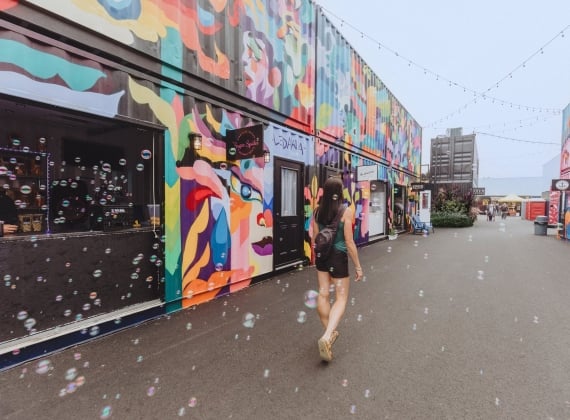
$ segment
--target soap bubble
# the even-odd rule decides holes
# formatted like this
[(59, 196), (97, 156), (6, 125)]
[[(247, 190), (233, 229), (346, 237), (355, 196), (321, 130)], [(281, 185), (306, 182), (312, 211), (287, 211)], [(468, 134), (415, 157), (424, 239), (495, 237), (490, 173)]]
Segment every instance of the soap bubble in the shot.
[(309, 290), (305, 292), (304, 297), (304, 301), (305, 305), (309, 308), (314, 309), (318, 306), (317, 305), (318, 292), (317, 292), (313, 290)]
[(253, 328), (255, 324), (255, 315), (249, 312), (243, 315), (242, 322), (243, 326), (247, 328)]

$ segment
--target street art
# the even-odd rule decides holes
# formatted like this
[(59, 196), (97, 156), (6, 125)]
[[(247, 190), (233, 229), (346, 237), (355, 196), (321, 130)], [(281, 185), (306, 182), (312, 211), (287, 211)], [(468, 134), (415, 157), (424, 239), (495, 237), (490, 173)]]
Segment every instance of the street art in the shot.
[[(368, 241), (367, 215), (369, 183), (354, 180), (355, 168), (364, 162), (355, 152), (367, 152), (380, 161), (418, 173), (422, 130), (328, 20), (316, 16), (316, 9), (310, 1), (267, 0), (251, 1), (199, 0), (192, 2), (173, 0), (88, 0), (31, 0), (26, 2), (98, 33), (155, 60), (156, 66), (148, 70), (164, 77), (162, 82), (147, 80), (60, 52), (61, 56), (20, 41), (0, 38), (0, 71), (12, 71), (16, 77), (0, 79), (17, 85), (19, 76), (27, 78), (22, 83), (39, 96), (29, 96), (34, 100), (57, 105), (57, 98), (72, 98), (74, 108), (93, 114), (139, 118), (164, 127), (165, 207), (164, 223), (165, 243), (165, 299), (172, 310), (197, 304), (248, 286), (254, 278), (273, 271), (273, 163), (260, 158), (227, 161), (225, 138), (227, 131), (260, 123), (242, 113), (225, 109), (189, 95), (185, 88), (202, 89), (202, 83), (186, 87), (188, 73), (252, 101), (288, 131), (271, 124), (264, 126), (264, 147), (275, 156), (306, 164), (304, 178), (305, 257), (310, 258), (310, 219), (322, 193), (315, 167), (335, 168), (344, 179), (346, 201), (355, 211), (354, 232), (358, 244)], [(409, 180), (403, 173), (383, 167), (382, 178), (405, 186)], [(203, 149), (190, 153), (190, 134), (202, 135)], [(1, 11), (18, 6), (16, 1), (0, 0)], [(32, 65), (35, 61), (49, 64), (39, 67)], [(334, 142), (346, 148), (334, 148)]]
[(351, 146), (372, 154), (387, 161), (394, 167), (404, 168), (413, 173), (419, 173), (421, 148), (421, 128), (399, 102), (390, 94), (385, 86), (347, 43), (329, 21), (323, 18), (319, 20), (319, 35), (317, 39), (317, 83), (319, 87), (317, 94), (317, 114), (316, 127), (324, 138), (335, 143)]
[(181, 284), (174, 289), (167, 287), (167, 296), (173, 300), (183, 298), (183, 306), (187, 307), (210, 299), (216, 296), (233, 292), (249, 285), (252, 277), (272, 271), (272, 198), (265, 195), (263, 182), (265, 162), (262, 158), (246, 159), (236, 162), (227, 162), (223, 137), (228, 129), (238, 128), (252, 122), (237, 114), (186, 98), (191, 107), (189, 114), (173, 112), (181, 104), (169, 104), (153, 92), (131, 80), (130, 91), (136, 101), (141, 104), (148, 104), (167, 127), (171, 138), (171, 148), (165, 152), (173, 154), (175, 160), (181, 160), (188, 145), (188, 133), (200, 133), (205, 143), (202, 150), (190, 161), (179, 167), (169, 167), (167, 171), (175, 171), (177, 179), (166, 192), (166, 203), (174, 202), (179, 196), (179, 207), (167, 206), (166, 228), (167, 232), (167, 245), (173, 238), (180, 239), (180, 258), (167, 258), (166, 264), (167, 276), (177, 283), (175, 273), (180, 272)]
[[(244, 15), (241, 23), (245, 30), (242, 35), (243, 49), (242, 57), (244, 92), (246, 97), (289, 116), (288, 120), (292, 125), (308, 124), (314, 114), (314, 54), (312, 25), (314, 20), (312, 8), (309, 1), (263, 0), (243, 2)], [(297, 127), (307, 132), (307, 128)]]
[[(47, 102), (76, 110), (81, 110), (94, 114), (109, 117), (114, 117), (119, 113), (119, 102), (125, 92), (116, 85), (110, 69), (105, 68), (93, 61), (84, 59), (68, 54), (61, 50), (50, 48), (42, 44), (32, 42), (23, 36), (18, 36), (3, 30), (0, 34), (0, 92), (41, 102)], [(8, 36), (18, 39), (8, 39)]]
[[(314, 36), (312, 28), (314, 21), (313, 8), (308, 0), (291, 2), (286, 0), (230, 2), (225, 1), (201, 0), (188, 5), (181, 1), (163, 0), (131, 0), (119, 2), (108, 0), (89, 1), (71, 0), (31, 0), (33, 4), (100, 33), (121, 43), (159, 57), (163, 60), (178, 67), (180, 59), (184, 67), (209, 80), (239, 92), (244, 96), (285, 115), (283, 122), (310, 133), (309, 125), (314, 115)], [(176, 55), (163, 55), (163, 50), (171, 47), (167, 44), (178, 37), (183, 46)], [(157, 44), (163, 45), (159, 50), (155, 48)], [(237, 39), (241, 41), (239, 46), (234, 43)], [(241, 65), (232, 65), (234, 61)]]
[(0, 11), (3, 10), (7, 10), (17, 6), (18, 0), (0, 0)]

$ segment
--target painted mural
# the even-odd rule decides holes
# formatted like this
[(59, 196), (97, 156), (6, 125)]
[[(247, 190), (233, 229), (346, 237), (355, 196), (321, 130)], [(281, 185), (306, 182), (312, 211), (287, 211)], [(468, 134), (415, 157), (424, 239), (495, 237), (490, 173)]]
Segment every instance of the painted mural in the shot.
[(119, 112), (119, 103), (125, 92), (121, 85), (121, 74), (94, 61), (81, 58), (59, 49), (51, 48), (43, 44), (34, 42), (26, 37), (7, 30), (0, 30), (0, 92), (11, 96), (22, 96), (28, 99), (107, 117), (116, 116)]
[[(309, 133), (314, 114), (314, 9), (309, 0), (290, 0), (230, 1), (199, 0), (190, 3), (180, 0), (128, 0), (124, 1), (98, 0), (31, 0), (30, 2), (124, 44), (160, 59), (165, 63), (199, 76), (282, 114), (284, 123)], [(170, 50), (173, 54), (164, 54), (164, 49)]]
[[(265, 162), (262, 157), (232, 161), (227, 160), (225, 136), (230, 131), (261, 123), (237, 110), (230, 110), (190, 95), (184, 88), (190, 72), (256, 103), (263, 114), (289, 128), (265, 123), (263, 131), (263, 146), (271, 155), (304, 163), (305, 256), (310, 258), (310, 218), (322, 192), (319, 186), (325, 175), (315, 168), (330, 168), (343, 177), (346, 202), (353, 207), (355, 240), (360, 244), (367, 242), (370, 183), (355, 180), (356, 168), (365, 161), (355, 153), (366, 153), (383, 163), (378, 178), (406, 186), (410, 180), (404, 171), (420, 174), (421, 128), (327, 20), (319, 21), (319, 33), (315, 34), (316, 9), (309, 0), (214, 1), (140, 0), (113, 1), (107, 0), (32, 0), (28, 2), (95, 31), (122, 44), (154, 57), (164, 82), (151, 81), (51, 48), (47, 53), (12, 34), (0, 37), (0, 72), (4, 72), (0, 83), (3, 89), (23, 86), (28, 99), (62, 106), (108, 117), (123, 116), (164, 126), (165, 210), (165, 299), (172, 310), (193, 305), (247, 287), (254, 278), (273, 271), (273, 161)], [(191, 140), (196, 133), (202, 137), (202, 149), (193, 150)], [(16, 1), (0, 0), (0, 10), (18, 7)], [(388, 222), (391, 226), (391, 194), (388, 188)], [(14, 90), (1, 90), (15, 96)], [(319, 133), (315, 140), (310, 133)]]
[(318, 27), (319, 33), (317, 37), (317, 113), (316, 128), (322, 137), (328, 140), (350, 146), (357, 150), (370, 153), (378, 159), (396, 168), (405, 169), (410, 174), (419, 175), (421, 151), (421, 127), (387, 89), (381, 81), (342, 37), (336, 29), (324, 15), (320, 15)]

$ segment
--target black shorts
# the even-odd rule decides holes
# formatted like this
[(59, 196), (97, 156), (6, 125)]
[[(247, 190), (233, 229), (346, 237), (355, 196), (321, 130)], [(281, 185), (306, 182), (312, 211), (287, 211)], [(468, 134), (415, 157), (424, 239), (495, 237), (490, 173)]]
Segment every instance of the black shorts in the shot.
[(342, 278), (349, 277), (348, 264), (348, 257), (346, 252), (340, 251), (333, 247), (329, 256), (327, 260), (324, 261), (316, 260), (316, 267), (318, 271), (328, 272), (332, 278)]

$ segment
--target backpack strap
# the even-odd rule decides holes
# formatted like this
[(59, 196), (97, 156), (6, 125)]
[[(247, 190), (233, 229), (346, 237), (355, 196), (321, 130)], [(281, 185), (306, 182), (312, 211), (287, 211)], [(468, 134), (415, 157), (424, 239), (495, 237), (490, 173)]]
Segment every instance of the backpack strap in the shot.
[(346, 208), (344, 205), (343, 205), (339, 211), (338, 211), (336, 216), (331, 225), (332, 226), (334, 226), (335, 230), (336, 230), (344, 212)]

